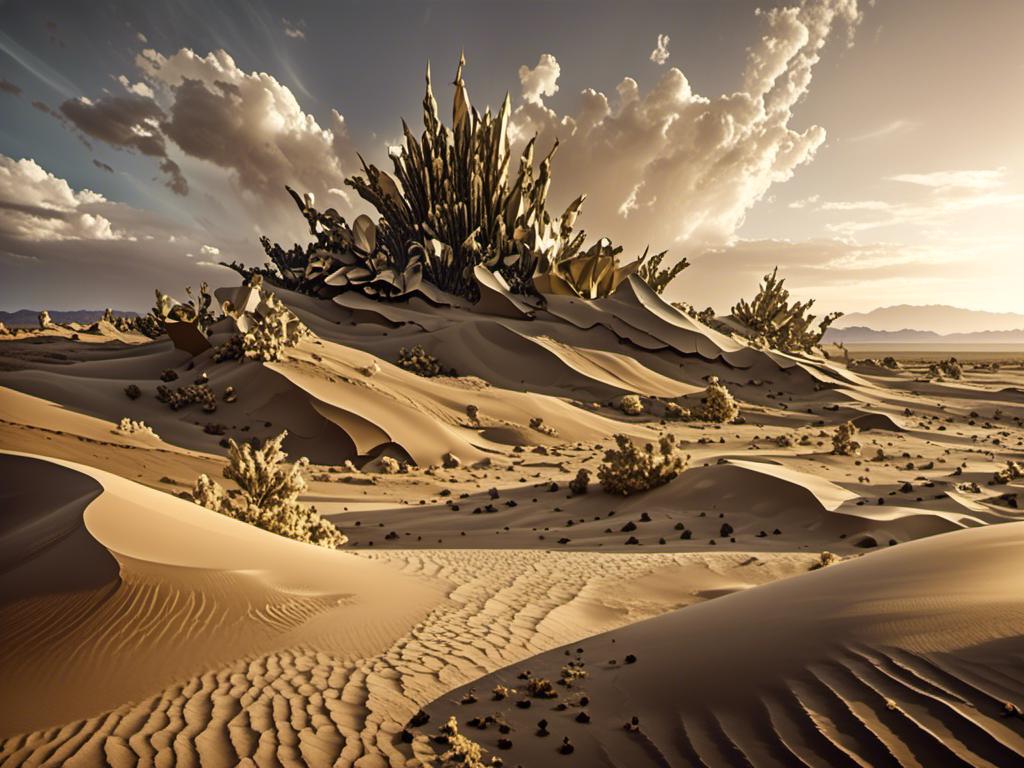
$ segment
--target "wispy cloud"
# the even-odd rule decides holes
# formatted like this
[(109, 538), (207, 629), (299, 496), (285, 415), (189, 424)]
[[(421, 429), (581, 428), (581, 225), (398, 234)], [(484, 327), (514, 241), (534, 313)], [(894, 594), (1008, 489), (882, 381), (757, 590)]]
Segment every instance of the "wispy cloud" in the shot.
[(895, 135), (905, 134), (918, 128), (920, 124), (915, 121), (907, 119), (896, 119), (877, 128), (850, 138), (847, 141), (855, 143), (874, 140)]
[(901, 174), (887, 177), (891, 180), (936, 189), (944, 189), (953, 190), (957, 189), (978, 190), (994, 189), (1004, 185), (1007, 173), (1005, 167), (996, 169), (941, 171)]
[(657, 40), (655, 49), (651, 52), (649, 57), (651, 61), (661, 66), (665, 64), (669, 58), (670, 54), (668, 47), (670, 40), (669, 34), (659, 34)]

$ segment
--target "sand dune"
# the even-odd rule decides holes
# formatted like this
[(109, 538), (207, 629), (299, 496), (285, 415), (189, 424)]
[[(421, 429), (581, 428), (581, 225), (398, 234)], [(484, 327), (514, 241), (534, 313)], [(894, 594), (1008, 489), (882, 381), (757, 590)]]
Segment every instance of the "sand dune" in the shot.
[[(116, 764), (169, 760), (229, 764), (244, 758), (348, 765), (362, 755), (400, 755), (401, 725), (416, 709), (453, 686), (556, 645), (726, 592), (806, 569), (808, 556), (779, 557), (770, 567), (752, 569), (741, 556), (652, 556), (432, 551), (376, 555), (373, 559), (296, 544), (105, 473), (66, 463), (2, 453), (4, 471), (31, 466), (33, 479), (62, 472), (85, 478), (65, 495), (99, 484), (103, 491), (84, 511), (89, 547), (100, 545), (116, 559), (117, 570), (98, 588), (55, 593), (47, 600), (16, 598), (0, 607), (7, 633), (0, 663), (5, 679), (3, 720), (7, 734), (52, 726), (3, 741), (0, 757), (15, 764), (38, 764), (52, 758), (87, 765), (104, 758)], [(82, 553), (67, 554), (77, 578)]]
[[(760, 350), (679, 313), (635, 280), (605, 300), (512, 301), (497, 284), (477, 306), (433, 290), (394, 304), (345, 293), (332, 303), (279, 292), (313, 332), (276, 363), (212, 363), (210, 351), (193, 358), (166, 341), (106, 338), (74, 343), (66, 333), (21, 334), (0, 343), (0, 471), (4, 477), (0, 588), (1, 765), (428, 765), (436, 753), (423, 731), (411, 744), (402, 730), (414, 712), (436, 699), (430, 728), (453, 707), (463, 723), (484, 705), (450, 705), (468, 684), (483, 703), (508, 664), (555, 677), (580, 646), (588, 663), (591, 725), (565, 721), (579, 710), (505, 707), (516, 728), (506, 764), (1007, 765), (1022, 761), (1020, 719), (998, 717), (1002, 699), (1013, 699), (1018, 682), (1020, 479), (994, 485), (992, 473), (1024, 457), (1020, 370), (971, 371), (959, 383), (921, 381), (915, 368), (879, 376), (821, 358)], [(284, 428), (288, 453), (313, 459), (306, 497), (349, 536), (345, 551), (327, 551), (259, 531), (178, 498), (201, 472), (221, 478), (225, 441), (274, 436)], [(603, 492), (595, 473), (616, 432), (643, 443), (671, 433), (690, 458), (688, 470), (661, 488), (626, 498)], [(740, 419), (725, 425), (665, 419), (667, 402), (697, 406), (710, 375), (722, 379), (740, 402)], [(206, 380), (217, 398), (214, 413), (193, 404), (174, 412), (154, 397), (158, 385), (183, 386)], [(399, 350), (421, 344), (456, 374), (425, 378), (396, 366)], [(832, 430), (850, 419), (860, 426), (861, 456), (833, 455)], [(120, 434), (121, 417), (145, 421), (159, 437)], [(626, 416), (618, 406), (622, 394), (640, 395), (644, 413)], [(825, 550), (850, 560), (809, 574)], [(409, 463), (397, 475), (380, 472), (384, 453)], [(587, 494), (568, 490), (580, 468), (592, 472)], [(573, 758), (557, 755), (562, 734), (577, 744)], [(552, 724), (550, 738), (532, 736), (541, 716)], [(498, 746), (494, 727), (478, 734), (490, 749)], [(230, 323), (219, 324), (210, 341), (226, 341)], [(620, 728), (635, 713), (641, 733)]]
[[(576, 747), (569, 763), (584, 765), (686, 764), (716, 765), (1009, 765), (1024, 762), (1024, 718), (1005, 716), (1004, 702), (1020, 706), (1024, 667), (1024, 608), (1019, 597), (1024, 584), (1018, 564), (1024, 553), (1024, 524), (962, 531), (919, 541), (642, 622), (536, 658), (473, 683), (481, 703), (460, 706), (465, 688), (445, 696), (428, 708), (434, 726), (453, 714), (462, 722), (489, 714), (510, 725), (511, 749), (499, 750), (496, 724), (482, 731), (463, 725), (462, 730), (510, 763), (553, 765), (564, 736)], [(520, 695), (493, 703), (488, 693), (497, 684), (523, 689), (520, 671), (557, 681), (563, 665), (581, 659), (590, 675), (551, 701)], [(535, 736), (540, 719), (548, 720), (549, 737)], [(581, 710), (590, 716), (587, 725), (575, 721)], [(514, 703), (526, 698), (534, 705), (522, 710)], [(636, 716), (638, 729), (623, 728)]]
[[(53, 497), (39, 496), (55, 510), (47, 516), (36, 515), (30, 531), (24, 516), (37, 510), (19, 505), (21, 524), (5, 532), (4, 547), (19, 547), (22, 559), (2, 574), (3, 671), (5, 687), (2, 719), (8, 733), (60, 723), (144, 696), (195, 670), (273, 648), (298, 627), (329, 615), (332, 622), (361, 625), (344, 646), (350, 652), (384, 647), (397, 629), (425, 614), (440, 597), (435, 588), (350, 555), (309, 547), (232, 520), (172, 496), (148, 489), (107, 473), (71, 464), (3, 453), (0, 464), (16, 495), (34, 494), (37, 486), (53, 488)], [(50, 584), (27, 578), (33, 572), (57, 570)], [(399, 604), (384, 598), (398, 591), (410, 597)]]

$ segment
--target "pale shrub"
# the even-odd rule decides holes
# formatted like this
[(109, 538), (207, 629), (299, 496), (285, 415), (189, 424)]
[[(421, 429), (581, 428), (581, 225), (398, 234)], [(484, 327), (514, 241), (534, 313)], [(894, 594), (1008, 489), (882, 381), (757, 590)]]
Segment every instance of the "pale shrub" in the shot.
[(848, 456), (855, 456), (860, 454), (861, 444), (853, 439), (858, 433), (858, 429), (852, 422), (848, 421), (838, 426), (832, 437), (833, 449), (832, 454)]
[(598, 478), (606, 492), (626, 496), (661, 486), (673, 479), (684, 469), (688, 458), (678, 453), (673, 435), (666, 435), (660, 439), (658, 447), (648, 444), (641, 449), (634, 445), (625, 434), (614, 435), (617, 447), (607, 451), (598, 472)]
[(622, 397), (619, 402), (619, 409), (626, 415), (634, 416), (643, 414), (645, 409), (640, 397), (635, 394), (627, 394)]
[(708, 378), (708, 385), (698, 411), (699, 418), (705, 421), (719, 423), (730, 423), (739, 415), (739, 408), (731, 393), (715, 376)]
[(229, 438), (229, 463), (224, 472), (225, 478), (237, 482), (239, 492), (229, 492), (204, 474), (197, 479), (192, 495), (196, 503), (231, 517), (292, 539), (329, 548), (336, 548), (348, 540), (331, 522), (321, 517), (314, 507), (300, 503), (298, 497), (307, 487), (303, 474), (310, 462), (303, 456), (288, 469), (282, 465), (288, 457), (280, 447), (288, 432), (283, 432), (257, 449), (248, 443), (239, 444)]
[(137, 435), (157, 437), (156, 433), (147, 425), (142, 421), (136, 421), (124, 416), (120, 421), (116, 429), (116, 432), (127, 435)]

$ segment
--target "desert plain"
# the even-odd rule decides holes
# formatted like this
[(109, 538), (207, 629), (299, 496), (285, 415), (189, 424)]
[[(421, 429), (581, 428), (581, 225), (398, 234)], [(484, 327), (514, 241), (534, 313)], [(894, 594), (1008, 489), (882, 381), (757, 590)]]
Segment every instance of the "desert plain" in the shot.
[[(209, 327), (209, 348), (196, 354), (166, 335), (151, 338), (111, 322), (12, 331), (0, 341), (0, 447), (3, 569), (0, 575), (0, 765), (134, 765), (383, 766), (442, 765), (464, 739), (503, 765), (1004, 766), (1024, 763), (1024, 532), (1018, 464), (1024, 454), (1024, 368), (1019, 357), (963, 361), (959, 379), (939, 374), (923, 359), (864, 360), (841, 350), (774, 351), (671, 306), (634, 275), (597, 301), (556, 294), (534, 302), (485, 284), (475, 304), (437, 291), (388, 304), (346, 292), (332, 302), (276, 288), (276, 296), (307, 330), (274, 361), (214, 358), (236, 331), (228, 316)], [(308, 456), (301, 497), (342, 533), (342, 545), (314, 547), (220, 513), (191, 500), (200, 474), (233, 489), (225, 475), (227, 439), (258, 445), (283, 433), (289, 461)], [(618, 436), (635, 447), (669, 440), (686, 467), (658, 486), (627, 495), (608, 492), (598, 479)], [(699, 417), (713, 379), (728, 388), (738, 409), (725, 424)], [(214, 399), (169, 407), (165, 387), (205, 387)], [(254, 289), (229, 286), (215, 292), (227, 309), (244, 305)], [(835, 439), (844, 424), (859, 447), (846, 453)], [(406, 350), (440, 364), (425, 371)]]

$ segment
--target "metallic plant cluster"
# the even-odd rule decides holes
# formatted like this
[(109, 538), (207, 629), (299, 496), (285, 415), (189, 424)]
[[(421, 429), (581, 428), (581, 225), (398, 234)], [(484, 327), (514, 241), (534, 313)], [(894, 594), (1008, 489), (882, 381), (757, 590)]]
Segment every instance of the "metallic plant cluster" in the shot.
[(404, 144), (391, 152), (392, 174), (363, 161), (363, 174), (345, 181), (381, 215), (377, 222), (362, 214), (350, 224), (334, 209), (316, 210), (313, 197), (289, 191), (309, 225), (314, 242), (287, 250), (263, 237), (261, 241), (271, 264), (256, 270), (234, 263), (228, 265), (248, 278), (257, 272), (286, 288), (327, 298), (350, 288), (381, 299), (400, 298), (428, 283), (446, 292), (475, 301), (480, 293), (474, 270), (481, 265), (499, 274), (513, 294), (558, 293), (593, 299), (608, 295), (630, 274), (637, 273), (659, 292), (689, 264), (684, 260), (667, 269), (659, 268), (665, 253), (641, 257), (623, 267), (617, 259), (621, 250), (604, 239), (581, 251), (586, 233), (573, 230), (585, 196), (577, 197), (560, 216), (553, 217), (546, 207), (556, 143), (535, 169), (535, 142), (528, 142), (514, 167), (509, 130), (511, 103), (507, 95), (497, 115), (488, 110), (481, 115), (471, 104), (462, 73), (465, 59), (460, 59), (456, 74), (451, 129), (442, 122), (427, 71), (422, 133), (418, 138), (403, 120)]

